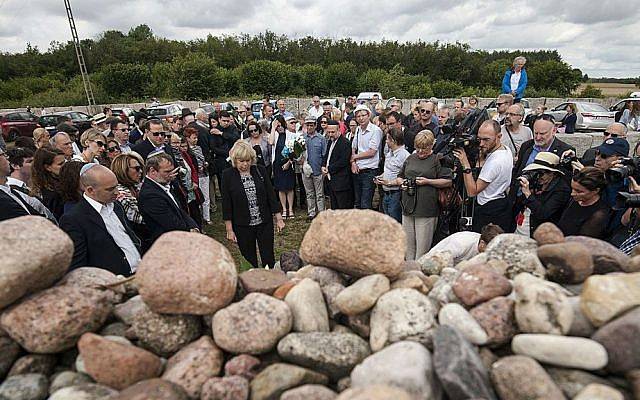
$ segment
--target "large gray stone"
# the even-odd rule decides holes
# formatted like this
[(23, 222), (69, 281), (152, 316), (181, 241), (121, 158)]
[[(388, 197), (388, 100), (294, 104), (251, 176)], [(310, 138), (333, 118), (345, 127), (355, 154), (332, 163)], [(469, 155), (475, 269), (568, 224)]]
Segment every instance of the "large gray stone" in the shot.
[(443, 306), (438, 313), (438, 320), (441, 325), (451, 326), (459, 331), (467, 340), (476, 345), (485, 345), (488, 341), (488, 336), (486, 332), (467, 310), (459, 304), (455, 303), (450, 303)]
[(609, 359), (607, 366), (608, 370), (615, 373), (623, 373), (640, 367), (640, 306), (608, 323), (596, 331), (592, 338), (603, 345), (607, 351)]
[(428, 400), (438, 398), (441, 391), (433, 370), (431, 355), (425, 347), (417, 342), (401, 341), (390, 345), (378, 352), (368, 357), (352, 371), (351, 376), (352, 388), (365, 388), (375, 385), (383, 385), (400, 388), (408, 393), (415, 399)]
[(65, 274), (71, 261), (74, 249), (73, 243), (67, 234), (45, 218), (33, 216), (25, 216), (0, 222), (0, 255), (0, 310), (26, 294), (33, 293), (51, 286)]
[(463, 400), (477, 397), (489, 400), (495, 400), (496, 396), (491, 385), (488, 373), (478, 353), (464, 337), (454, 328), (447, 326), (441, 326), (435, 329), (433, 340), (434, 351), (433, 362), (436, 374), (450, 400)]
[(0, 380), (4, 377), (10, 369), (13, 364), (18, 357), (21, 351), (20, 346), (14, 341), (8, 337), (0, 337)]
[(293, 329), (298, 332), (313, 332), (317, 331), (328, 332), (330, 331), (327, 309), (321, 289), (319, 284), (311, 279), (305, 278), (291, 289), (285, 297), (285, 301), (291, 310), (293, 317)]
[(431, 300), (415, 289), (394, 289), (381, 296), (372, 311), (370, 323), (370, 342), (372, 351), (378, 351), (390, 343), (406, 340), (415, 341), (428, 346), (431, 342), (431, 331), (435, 324), (435, 315), (437, 311)]
[(280, 395), (287, 390), (299, 386), (306, 384), (324, 384), (328, 383), (328, 378), (324, 375), (308, 369), (289, 364), (280, 363), (276, 363), (267, 367), (252, 380), (250, 385), (251, 391), (251, 400), (276, 400), (280, 399)]
[(496, 259), (504, 261), (507, 265), (505, 273), (507, 277), (513, 278), (520, 273), (525, 272), (533, 274), (537, 276), (544, 277), (545, 270), (537, 256), (537, 241), (518, 234), (505, 233), (497, 236), (488, 244), (484, 253), (488, 261)]
[(565, 291), (560, 285), (536, 277), (530, 274), (522, 273), (515, 278), (514, 283), (516, 297), (515, 312), (516, 321), (521, 332), (534, 333), (567, 334), (570, 330), (574, 313)]
[(85, 383), (92, 383), (91, 378), (87, 375), (81, 373), (70, 371), (64, 371), (52, 377), (50, 386), (49, 387), (49, 394), (53, 394), (60, 389)]
[(48, 381), (45, 375), (39, 374), (25, 374), (21, 375), (15, 375), (7, 378), (0, 386), (0, 399), (5, 400), (43, 400), (47, 398), (48, 392)]
[(640, 272), (636, 273), (622, 273), (602, 275), (595, 275), (588, 278), (585, 283), (581, 295), (581, 309), (594, 326), (599, 327), (628, 310), (640, 305)]
[(583, 388), (592, 383), (595, 383), (611, 385), (607, 380), (591, 373), (576, 369), (569, 369), (554, 367), (547, 367), (546, 370), (555, 382), (562, 390), (567, 397), (573, 399)]
[(593, 273), (598, 274), (605, 274), (610, 272), (623, 271), (626, 264), (630, 261), (630, 257), (625, 254), (617, 248), (609, 243), (599, 239), (583, 236), (566, 236), (566, 242), (571, 243), (579, 243), (585, 246), (591, 255), (593, 262)]
[(528, 399), (561, 400), (565, 400), (563, 393), (543, 368), (533, 359), (529, 357), (516, 355), (502, 358), (494, 363), (491, 370), (491, 377), (496, 391), (502, 400), (523, 400)]
[(228, 352), (235, 353), (261, 354), (271, 351), (276, 346), (277, 342), (292, 329), (292, 312), (285, 302), (261, 293), (251, 293), (242, 300), (218, 311), (214, 316), (212, 325), (213, 337), (217, 345)]
[(113, 304), (120, 303), (125, 293), (124, 285), (113, 286), (122, 279), (106, 269), (94, 267), (81, 267), (73, 270), (66, 274), (56, 285), (62, 285), (80, 287), (85, 287), (103, 291)]
[(353, 367), (370, 354), (370, 349), (368, 343), (357, 335), (348, 333), (337, 333), (314, 332), (310, 333), (292, 333), (284, 337), (277, 346), (278, 354), (286, 361), (325, 373), (335, 380), (349, 374)]

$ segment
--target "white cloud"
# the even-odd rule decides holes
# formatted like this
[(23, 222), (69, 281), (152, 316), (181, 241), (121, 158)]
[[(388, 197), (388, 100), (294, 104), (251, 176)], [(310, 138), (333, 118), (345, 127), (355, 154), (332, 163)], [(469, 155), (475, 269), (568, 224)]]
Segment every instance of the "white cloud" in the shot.
[[(294, 38), (309, 36), (337, 39), (347, 37), (357, 41), (414, 40), (469, 43), (474, 49), (557, 49), (567, 62), (591, 76), (640, 77), (640, 64), (636, 59), (640, 46), (636, 38), (639, 25), (640, 9), (627, 0), (544, 0), (513, 2), (494, 0), (462, 0), (454, 3), (449, 0), (405, 0), (394, 3), (378, 0), (362, 2), (324, 2), (304, 0), (231, 1), (213, 2), (202, 0), (128, 0), (118, 3), (106, 3), (100, 0), (73, 0), (72, 5), (80, 38), (96, 37), (105, 30), (120, 30), (126, 33), (131, 28), (143, 23), (149, 24), (158, 36), (183, 40), (244, 33), (255, 34), (268, 30)], [(51, 41), (65, 42), (71, 38), (63, 3), (51, 0), (0, 0), (0, 52), (24, 51), (27, 41), (43, 50), (48, 48)]]

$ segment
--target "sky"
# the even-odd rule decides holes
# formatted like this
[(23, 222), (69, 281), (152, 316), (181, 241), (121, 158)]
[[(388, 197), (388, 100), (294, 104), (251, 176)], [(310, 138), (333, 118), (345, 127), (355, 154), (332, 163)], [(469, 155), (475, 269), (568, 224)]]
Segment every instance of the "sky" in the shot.
[[(353, 1), (265, 0), (222, 1), (200, 0), (121, 0), (117, 2), (106, 2), (102, 0), (70, 0), (80, 38), (97, 38), (104, 30), (119, 30), (125, 32), (142, 23), (149, 25), (157, 36), (182, 40), (246, 33), (253, 34), (268, 30), (294, 38), (309, 36), (374, 41), (380, 40), (462, 42), (467, 43), (474, 49), (492, 50), (497, 49), (557, 49), (565, 61), (592, 77), (640, 77), (640, 43), (637, 33), (640, 29), (640, 8), (635, 0), (517, 0), (400, 0), (395, 3), (379, 0)], [(21, 52), (28, 42), (42, 50), (48, 49), (51, 41), (65, 42), (71, 39), (64, 3), (60, 0), (0, 0), (0, 52)]]

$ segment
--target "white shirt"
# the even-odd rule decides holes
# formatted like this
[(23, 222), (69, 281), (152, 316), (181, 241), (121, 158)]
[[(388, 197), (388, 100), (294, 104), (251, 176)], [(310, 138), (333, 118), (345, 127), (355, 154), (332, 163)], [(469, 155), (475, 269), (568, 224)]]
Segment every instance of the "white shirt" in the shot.
[[(329, 164), (333, 150), (337, 142), (337, 139), (333, 140), (331, 140), (330, 143), (327, 157), (327, 161), (325, 166), (328, 170)], [(327, 179), (331, 181), (331, 177), (329, 173), (327, 173)]]
[(510, 83), (511, 91), (515, 93), (518, 87), (521, 75), (521, 72), (512, 72), (510, 79)]
[(322, 105), (317, 107), (313, 106), (308, 110), (308, 115), (316, 119), (321, 116), (324, 112)]
[(173, 201), (178, 208), (180, 208), (177, 202), (173, 196), (170, 189), (170, 185), (164, 185), (159, 183), (152, 179), (148, 177), (145, 178), (149, 179), (152, 182), (159, 186)]
[(460, 231), (462, 232), (457, 232), (447, 237), (431, 248), (428, 254), (447, 251), (453, 256), (455, 265), (463, 261), (470, 259), (478, 254), (478, 245), (481, 234), (476, 232)]
[(356, 131), (356, 135), (352, 143), (352, 149), (356, 150), (356, 154), (360, 154), (371, 149), (377, 150), (376, 151), (373, 157), (355, 160), (359, 169), (377, 169), (379, 164), (379, 157), (380, 155), (378, 151), (382, 138), (382, 130), (373, 123), (369, 123), (364, 131), (359, 125)]
[(506, 192), (510, 185), (513, 165), (513, 156), (508, 147), (503, 147), (492, 152), (488, 157), (479, 175), (479, 179), (490, 184), (486, 188), (477, 195), (477, 200), (478, 204), (483, 205), (491, 201), (505, 197)]
[(82, 151), (79, 147), (76, 142), (72, 142), (72, 146), (74, 154), (75, 155), (81, 155)]
[(501, 129), (502, 136), (501, 143), (508, 147), (511, 151), (513, 155), (517, 154), (521, 146), (524, 142), (528, 140), (533, 139), (533, 135), (530, 128), (521, 124), (517, 131), (507, 130), (508, 128), (505, 123)]
[(110, 236), (113, 238), (117, 246), (123, 251), (131, 269), (131, 272), (135, 272), (137, 266), (141, 259), (140, 253), (127, 233), (124, 227), (114, 211), (114, 204), (110, 203), (105, 205), (98, 202), (84, 194), (83, 195), (84, 199), (96, 210), (102, 219)]

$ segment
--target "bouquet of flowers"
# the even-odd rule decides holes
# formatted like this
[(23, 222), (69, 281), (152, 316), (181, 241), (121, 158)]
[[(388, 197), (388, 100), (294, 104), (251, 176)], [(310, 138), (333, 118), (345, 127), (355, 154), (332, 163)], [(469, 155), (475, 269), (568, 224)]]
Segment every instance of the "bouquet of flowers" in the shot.
[(301, 135), (297, 135), (294, 139), (290, 139), (290, 140), (286, 142), (281, 154), (284, 158), (288, 158), (292, 160), (297, 159), (306, 151), (306, 143), (304, 137)]

